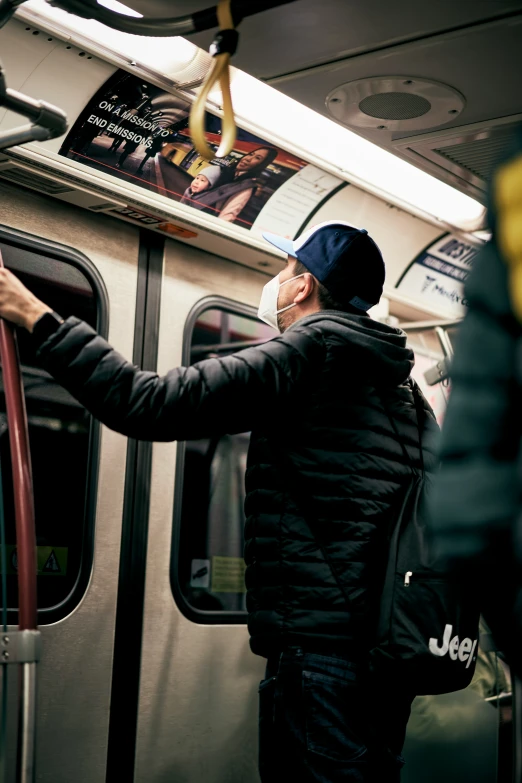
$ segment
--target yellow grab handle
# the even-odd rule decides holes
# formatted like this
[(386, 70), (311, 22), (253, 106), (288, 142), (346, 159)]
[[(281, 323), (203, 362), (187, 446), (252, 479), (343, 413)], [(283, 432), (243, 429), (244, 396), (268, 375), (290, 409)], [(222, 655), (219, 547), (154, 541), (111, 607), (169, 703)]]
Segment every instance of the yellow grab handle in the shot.
[[(231, 53), (227, 51), (215, 55), (211, 69), (200, 92), (192, 106), (189, 121), (189, 126), (193, 142), (197, 151), (205, 160), (210, 161), (216, 157), (225, 157), (230, 153), (236, 140), (236, 129), (230, 89), (230, 75), (229, 66)], [(222, 107), (223, 111), (221, 144), (215, 154), (206, 141), (205, 130), (205, 116), (207, 99), (209, 94), (219, 80), (222, 96)], [(217, 9), (217, 14), (220, 31), (233, 30), (234, 25), (230, 7), (231, 0), (220, 0)]]

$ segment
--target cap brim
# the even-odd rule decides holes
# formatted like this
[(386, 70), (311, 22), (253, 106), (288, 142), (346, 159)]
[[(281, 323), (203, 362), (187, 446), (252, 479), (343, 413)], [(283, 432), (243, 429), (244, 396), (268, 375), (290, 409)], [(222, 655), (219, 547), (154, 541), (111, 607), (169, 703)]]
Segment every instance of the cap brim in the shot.
[(267, 232), (263, 232), (262, 235), (264, 239), (285, 253), (291, 256), (295, 256), (295, 252), (293, 240), (289, 239)]

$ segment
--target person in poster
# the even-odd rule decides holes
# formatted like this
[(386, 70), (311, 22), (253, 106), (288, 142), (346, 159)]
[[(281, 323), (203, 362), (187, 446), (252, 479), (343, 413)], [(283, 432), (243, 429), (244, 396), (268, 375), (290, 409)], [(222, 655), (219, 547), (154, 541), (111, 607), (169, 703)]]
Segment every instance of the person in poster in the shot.
[(158, 153), (160, 153), (165, 143), (165, 138), (160, 133), (151, 136), (151, 145), (146, 147), (145, 154), (137, 170), (137, 174), (141, 174), (145, 165), (149, 162), (149, 159), (154, 159)]
[[(305, 166), (306, 162), (278, 148), (266, 144), (265, 140), (238, 128), (237, 141), (228, 157), (213, 160), (213, 165), (219, 169), (219, 176), (212, 171), (211, 181), (196, 180), (201, 170), (209, 165), (195, 150), (188, 129), (190, 103), (182, 97), (170, 94), (153, 85), (142, 83), (137, 77), (120, 70), (112, 76), (93, 97), (77, 119), (62, 145), (59, 154), (133, 184), (222, 219), (250, 229), (263, 207), (277, 189)], [(206, 123), (207, 142), (215, 149), (220, 145), (221, 120), (207, 112)]]
[(193, 207), (215, 215), (220, 218), (231, 222), (235, 221), (249, 203), (257, 187), (257, 179), (277, 157), (278, 150), (270, 147), (261, 147), (242, 156), (239, 160), (228, 167), (221, 170), (221, 175), (214, 187), (206, 192), (198, 196), (191, 203)]
[(196, 206), (201, 202), (202, 194), (207, 191), (212, 191), (222, 175), (222, 169), (215, 165), (209, 165), (202, 169), (200, 173), (196, 175), (190, 186), (186, 190), (180, 203), (185, 204), (190, 204)]

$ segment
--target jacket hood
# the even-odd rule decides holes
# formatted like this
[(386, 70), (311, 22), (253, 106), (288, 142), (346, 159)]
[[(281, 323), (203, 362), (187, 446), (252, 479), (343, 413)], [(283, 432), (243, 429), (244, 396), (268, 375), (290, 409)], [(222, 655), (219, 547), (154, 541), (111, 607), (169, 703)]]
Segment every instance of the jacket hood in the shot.
[[(407, 380), (414, 365), (414, 355), (412, 350), (406, 346), (407, 334), (402, 330), (374, 320), (367, 315), (359, 315), (331, 310), (326, 310), (303, 318), (293, 324), (287, 331), (304, 328), (318, 332), (347, 357), (347, 361), (354, 361), (354, 372), (363, 371), (370, 382), (385, 385), (400, 384)], [(348, 365), (347, 373), (351, 372)]]

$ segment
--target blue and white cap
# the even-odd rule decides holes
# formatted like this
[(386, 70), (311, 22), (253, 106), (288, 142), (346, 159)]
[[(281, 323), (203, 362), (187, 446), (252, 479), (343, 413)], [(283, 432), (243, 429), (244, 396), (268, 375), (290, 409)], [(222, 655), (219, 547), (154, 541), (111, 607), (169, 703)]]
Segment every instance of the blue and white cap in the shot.
[(326, 221), (315, 226), (293, 241), (267, 232), (263, 233), (263, 238), (290, 256), (297, 258), (329, 292), (336, 301), (366, 311), (378, 303), (383, 291), (385, 275), (385, 267), (381, 252), (375, 242), (369, 236), (365, 229), (356, 228), (343, 221)]

